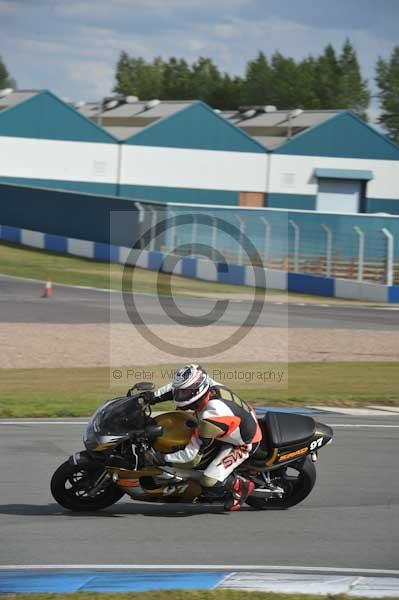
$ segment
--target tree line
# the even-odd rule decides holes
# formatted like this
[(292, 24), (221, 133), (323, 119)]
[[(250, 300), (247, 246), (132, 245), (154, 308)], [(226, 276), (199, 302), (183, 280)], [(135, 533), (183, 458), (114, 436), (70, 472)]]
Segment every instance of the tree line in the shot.
[(115, 92), (128, 95), (136, 95), (140, 98), (157, 98), (161, 100), (180, 99), (199, 99), (218, 109), (236, 109), (240, 106), (251, 105), (274, 105), (281, 109), (301, 108), (310, 109), (352, 108), (360, 116), (365, 118), (370, 99), (367, 83), (362, 77), (356, 53), (350, 41), (346, 40), (338, 56), (331, 43), (327, 46), (319, 57), (309, 56), (299, 62), (276, 51), (269, 60), (263, 52), (258, 53), (257, 57), (247, 63), (244, 77), (221, 72), (211, 58), (201, 57), (190, 66), (185, 60), (172, 57), (165, 61), (160, 56), (149, 62), (140, 57), (129, 56), (127, 52), (122, 52), (117, 63)]
[(15, 88), (16, 86), (16, 81), (11, 78), (6, 66), (0, 55), (0, 90), (7, 88)]
[[(221, 71), (211, 58), (201, 57), (192, 64), (181, 58), (172, 57), (166, 60), (158, 56), (150, 62), (122, 51), (116, 66), (114, 91), (120, 94), (137, 96), (141, 99), (179, 100), (200, 99), (214, 108), (234, 110), (241, 106), (273, 105), (280, 109), (350, 109), (367, 121), (367, 111), (371, 96), (368, 83), (362, 76), (356, 51), (348, 38), (338, 53), (331, 44), (327, 45), (321, 54), (296, 61), (277, 52), (269, 58), (262, 52), (248, 62), (243, 76), (233, 75)], [(379, 120), (393, 140), (399, 142), (399, 46), (396, 46), (388, 59), (378, 58), (375, 80), (379, 91), (378, 95), (382, 111)], [(6, 68), (0, 57), (0, 89), (14, 85)]]
[[(368, 83), (362, 76), (356, 51), (348, 38), (338, 54), (330, 43), (319, 56), (311, 56), (299, 61), (276, 52), (268, 59), (263, 52), (259, 52), (257, 57), (247, 63), (244, 76), (222, 73), (212, 59), (203, 56), (190, 65), (186, 60), (172, 57), (167, 60), (158, 57), (149, 62), (140, 57), (129, 56), (128, 52), (121, 52), (116, 68), (114, 92), (126, 95), (135, 95), (142, 99), (157, 98), (161, 100), (200, 99), (214, 108), (224, 110), (253, 105), (273, 105), (280, 109), (350, 109), (367, 121), (367, 110), (371, 97)], [(379, 90), (378, 95), (382, 111), (379, 121), (393, 140), (399, 142), (399, 45), (393, 49), (390, 59), (378, 58), (375, 80)]]

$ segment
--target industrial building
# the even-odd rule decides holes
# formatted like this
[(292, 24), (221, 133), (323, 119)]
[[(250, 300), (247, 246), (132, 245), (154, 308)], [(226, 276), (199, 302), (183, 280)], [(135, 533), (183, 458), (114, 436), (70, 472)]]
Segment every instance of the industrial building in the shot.
[[(255, 268), (267, 269), (268, 285), (274, 288), (385, 301), (398, 301), (398, 218), (388, 213), (399, 214), (399, 147), (348, 111), (278, 111), (271, 107), (244, 107), (242, 111), (218, 112), (201, 102), (140, 102), (134, 99), (71, 105), (47, 91), (7, 91), (0, 92), (0, 239), (105, 260), (122, 261), (136, 242), (150, 246), (141, 267), (164, 270), (168, 253), (182, 258), (181, 271), (183, 275), (220, 281), (253, 285), (254, 277), (247, 260), (256, 260)], [(198, 241), (211, 249), (212, 259), (205, 266), (190, 248)], [(167, 214), (170, 229), (157, 240), (147, 233)], [(218, 216), (236, 232), (229, 237), (215, 225)], [(242, 241), (247, 235), (257, 252), (246, 258)], [(180, 227), (178, 219), (190, 214), (193, 220)], [(110, 227), (116, 214), (119, 225)]]
[(76, 103), (73, 107), (47, 91), (7, 91), (0, 92), (0, 145), (2, 157), (0, 164), (0, 182), (157, 201), (278, 208), (349, 214), (377, 212), (399, 214), (399, 147), (348, 111), (280, 111), (270, 107), (246, 107), (241, 111), (219, 112), (198, 101), (139, 101), (135, 98), (109, 99), (102, 103)]
[(83, 116), (72, 107), (48, 91), (25, 90), (8, 93), (0, 92), (0, 182), (82, 192), (113, 195), (117, 195), (118, 146), (114, 137), (94, 123)]
[(120, 175), (121, 195), (168, 202), (182, 202), (250, 206), (263, 206), (269, 158), (267, 150), (258, 142), (216, 113), (202, 102), (195, 102), (146, 127), (126, 140), (122, 147), (122, 159)]
[(266, 205), (271, 207), (310, 210), (331, 213), (359, 213), (382, 212), (399, 214), (399, 147), (361, 120), (350, 111), (342, 111), (320, 123), (294, 136), (276, 148), (270, 155), (268, 187)]

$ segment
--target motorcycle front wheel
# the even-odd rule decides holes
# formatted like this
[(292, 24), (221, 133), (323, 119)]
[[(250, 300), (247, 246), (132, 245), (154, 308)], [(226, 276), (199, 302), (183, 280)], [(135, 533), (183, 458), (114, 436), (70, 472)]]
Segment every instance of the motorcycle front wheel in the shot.
[(281, 498), (274, 497), (270, 498), (248, 497), (245, 503), (258, 510), (278, 509), (284, 510), (300, 503), (311, 493), (316, 481), (316, 471), (315, 466), (309, 456), (303, 463), (292, 463), (287, 467), (282, 469), (277, 479), (272, 482), (280, 486), (286, 491)]
[(99, 489), (94, 497), (90, 497), (88, 493), (94, 484), (103, 471), (103, 468), (96, 465), (71, 465), (67, 460), (55, 471), (52, 477), (50, 487), (52, 495), (56, 502), (66, 509), (77, 512), (88, 511), (96, 511), (104, 509), (116, 503), (125, 493), (113, 483), (108, 482), (103, 488)]

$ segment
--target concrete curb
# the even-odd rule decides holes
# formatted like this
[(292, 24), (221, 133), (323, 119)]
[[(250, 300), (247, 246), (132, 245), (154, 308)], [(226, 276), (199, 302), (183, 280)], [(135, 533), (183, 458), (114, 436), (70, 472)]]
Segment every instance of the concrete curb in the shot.
[(237, 572), (229, 575), (215, 587), (242, 590), (269, 592), (287, 594), (314, 594), (329, 595), (346, 594), (350, 596), (360, 596), (372, 598), (393, 597), (399, 597), (399, 577), (373, 577), (338, 575), (291, 573), (267, 573)]
[(236, 567), (229, 565), (212, 566), (208, 565), (197, 566), (192, 565), (42, 565), (0, 565), (0, 593), (42, 593), (46, 592), (61, 593), (81, 591), (100, 592), (119, 592), (176, 589), (210, 589), (221, 588), (282, 593), (331, 595), (345, 593), (351, 596), (364, 596), (372, 598), (399, 597), (399, 571), (392, 570), (315, 568), (309, 567), (250, 566)]

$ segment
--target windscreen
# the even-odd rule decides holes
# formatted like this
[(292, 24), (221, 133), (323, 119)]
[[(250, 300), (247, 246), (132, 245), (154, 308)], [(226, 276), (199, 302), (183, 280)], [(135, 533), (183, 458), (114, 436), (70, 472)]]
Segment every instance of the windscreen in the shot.
[(101, 407), (95, 414), (93, 418), (93, 424), (95, 432), (104, 435), (121, 435), (130, 431), (143, 428), (145, 419), (145, 415), (143, 407), (138, 399), (134, 397), (121, 397), (110, 401)]

